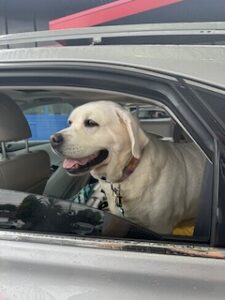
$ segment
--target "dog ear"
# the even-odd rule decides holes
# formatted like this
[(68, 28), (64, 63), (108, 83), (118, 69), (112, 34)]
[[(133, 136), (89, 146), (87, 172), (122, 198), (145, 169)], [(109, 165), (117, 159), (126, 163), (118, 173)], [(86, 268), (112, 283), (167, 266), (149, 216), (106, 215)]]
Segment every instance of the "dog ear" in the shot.
[(137, 159), (141, 158), (141, 154), (142, 150), (149, 141), (148, 137), (146, 135), (140, 126), (139, 122), (138, 121), (130, 112), (125, 110), (125, 109), (120, 108), (122, 109), (117, 109), (116, 113), (120, 119), (125, 125), (127, 129), (131, 143), (132, 151), (133, 156)]

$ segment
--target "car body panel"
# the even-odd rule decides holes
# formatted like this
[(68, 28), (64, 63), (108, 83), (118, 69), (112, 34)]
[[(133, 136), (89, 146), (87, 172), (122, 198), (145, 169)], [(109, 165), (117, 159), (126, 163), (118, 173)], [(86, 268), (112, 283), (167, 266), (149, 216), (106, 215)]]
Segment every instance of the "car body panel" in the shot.
[(111, 46), (65, 47), (21, 49), (9, 50), (0, 50), (0, 63), (3, 68), (5, 63), (22, 62), (39, 62), (43, 61), (48, 62), (77, 62), (119, 65), (127, 66), (142, 69), (142, 72), (147, 71), (152, 71), (161, 72), (165, 75), (178, 76), (190, 79), (204, 82), (211, 85), (215, 85), (224, 88), (225, 86), (225, 70), (223, 64), (225, 60), (225, 46), (171, 45), (123, 45), (121, 46)]
[(1, 268), (0, 287), (0, 293), (1, 299), (71, 299), (141, 299), (168, 299), (168, 295), (174, 299), (224, 299), (225, 285), (225, 261), (203, 258), (196, 258), (122, 251), (110, 250), (91, 249), (61, 245), (56, 245), (36, 243), (4, 241), (0, 239), (0, 264)]
[[(81, 237), (24, 232), (6, 230), (0, 230), (0, 299), (96, 299), (166, 299), (170, 297), (174, 299), (224, 299), (225, 291), (225, 255), (223, 249), (211, 248), (206, 245), (198, 244), (193, 245), (181, 239), (179, 244), (172, 241), (150, 241)], [(174, 81), (181, 78), (194, 80), (225, 89), (225, 70), (224, 66), (225, 46), (191, 45), (147, 45), (99, 46), (94, 45), (86, 47), (64, 47), (4, 50), (0, 50), (0, 70), (6, 68), (12, 69), (16, 66), (37, 65), (41, 62), (52, 63), (99, 65), (117, 68), (123, 67), (142, 74), (158, 72), (164, 77)]]

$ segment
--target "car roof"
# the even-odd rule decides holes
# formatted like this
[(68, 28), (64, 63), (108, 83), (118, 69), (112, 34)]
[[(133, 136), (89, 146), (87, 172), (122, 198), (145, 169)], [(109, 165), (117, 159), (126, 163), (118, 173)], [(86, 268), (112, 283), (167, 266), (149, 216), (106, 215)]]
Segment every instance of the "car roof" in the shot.
[[(160, 72), (169, 75), (187, 78), (207, 83), (207, 84), (225, 88), (225, 70), (224, 66), (225, 58), (225, 46), (222, 45), (225, 38), (225, 22), (209, 22), (207, 23), (185, 23), (163, 24), (148, 24), (116, 26), (108, 26), (63, 30), (24, 33), (0, 36), (0, 46), (18, 45), (23, 48), (0, 50), (0, 63), (31, 62), (73, 62), (94, 63), (112, 65), (120, 65), (142, 69), (141, 72), (148, 71)], [(160, 41), (164, 41), (171, 36), (179, 41), (179, 37), (186, 36), (195, 38), (195, 42), (203, 36), (207, 38), (209, 44), (212, 42), (212, 37), (218, 38), (218, 35), (221, 40), (214, 40), (220, 43), (220, 45), (202, 44), (179, 44), (137, 44), (121, 45), (117, 44), (111, 45), (99, 44), (105, 37), (112, 41), (116, 37), (124, 38), (132, 36), (134, 42), (141, 34), (151, 39), (156, 35), (160, 37)], [(32, 48), (29, 43), (46, 42), (48, 41), (54, 42), (61, 41), (61, 43), (56, 44), (51, 47), (42, 47)], [(83, 39), (91, 40), (93, 44), (86, 46), (80, 46), (79, 41)], [(72, 40), (79, 43), (75, 46), (69, 46), (63, 47), (64, 42)]]
[(90, 62), (119, 65), (117, 64), (141, 68), (151, 71), (165, 72), (171, 75), (177, 75), (195, 80), (199, 80), (209, 84), (213, 84), (225, 88), (225, 70), (224, 66), (225, 60), (225, 46), (170, 45), (125, 45), (121, 46), (97, 46), (61, 47), (35, 48), (0, 50), (0, 63), (25, 62)]

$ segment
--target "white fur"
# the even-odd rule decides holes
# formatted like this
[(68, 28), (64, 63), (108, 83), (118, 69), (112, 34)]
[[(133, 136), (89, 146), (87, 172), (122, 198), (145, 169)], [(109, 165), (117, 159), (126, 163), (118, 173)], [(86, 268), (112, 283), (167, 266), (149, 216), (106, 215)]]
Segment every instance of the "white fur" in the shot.
[[(122, 215), (115, 203), (115, 196), (111, 189), (110, 184), (100, 179), (103, 175), (116, 187), (119, 180), (122, 176), (124, 169), (132, 156), (141, 160), (134, 172), (126, 179), (120, 183), (122, 202), (125, 213), (125, 217), (135, 222), (159, 233), (171, 233), (174, 227), (181, 222), (196, 218), (198, 202), (200, 195), (205, 158), (193, 143), (184, 143), (178, 144), (162, 141), (151, 135), (147, 137), (139, 125), (138, 121), (128, 112), (118, 105), (112, 102), (101, 101), (97, 102), (91, 102), (75, 109), (70, 116), (72, 123), (70, 127), (61, 131), (65, 141), (62, 150), (63, 155), (75, 158), (85, 157), (105, 148), (109, 151), (109, 157), (103, 162), (91, 170), (91, 174), (100, 181), (102, 187), (106, 193), (110, 209), (113, 214)], [(91, 119), (98, 123), (99, 127), (87, 128), (84, 125), (84, 119)]]

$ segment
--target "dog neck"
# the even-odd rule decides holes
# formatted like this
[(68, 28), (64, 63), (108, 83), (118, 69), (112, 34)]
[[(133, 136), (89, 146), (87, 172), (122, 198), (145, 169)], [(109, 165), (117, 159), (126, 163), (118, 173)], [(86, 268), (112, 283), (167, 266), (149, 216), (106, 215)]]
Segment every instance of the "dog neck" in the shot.
[(132, 157), (129, 161), (127, 165), (125, 167), (123, 171), (123, 174), (122, 177), (116, 182), (120, 183), (126, 179), (134, 172), (140, 161), (140, 159), (136, 159), (133, 155)]
[[(136, 159), (133, 155), (125, 166), (123, 170), (123, 172), (121, 178), (115, 181), (117, 182), (114, 183), (121, 183), (126, 179), (134, 172), (138, 165), (140, 161), (140, 159)], [(102, 176), (101, 179), (109, 183), (111, 183), (111, 181), (110, 181), (104, 176)]]

